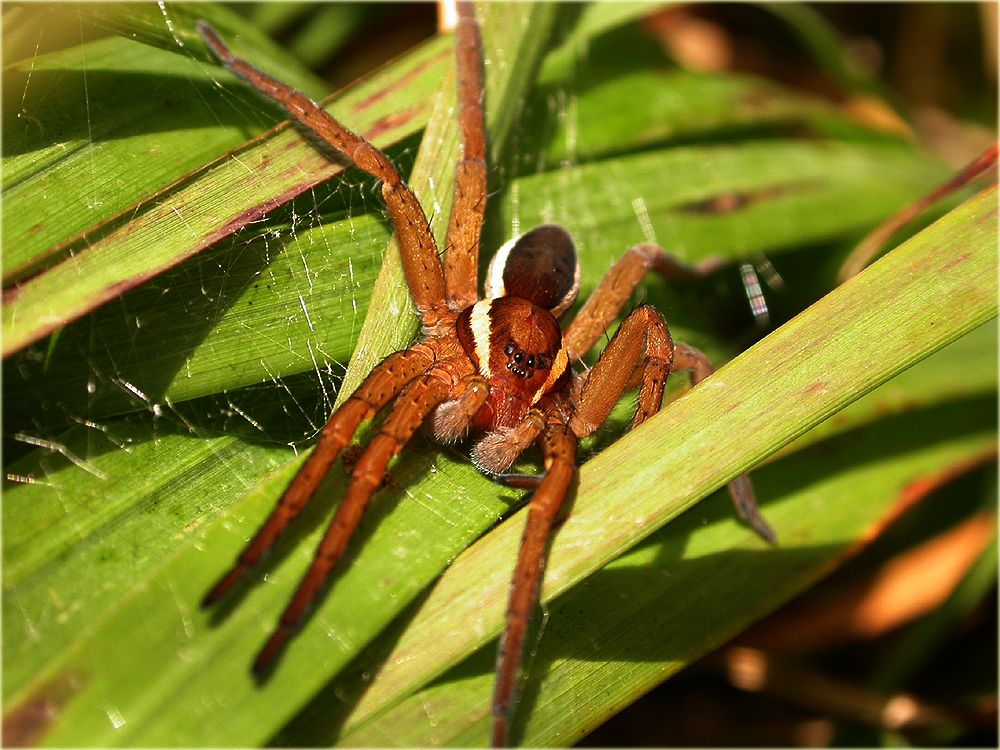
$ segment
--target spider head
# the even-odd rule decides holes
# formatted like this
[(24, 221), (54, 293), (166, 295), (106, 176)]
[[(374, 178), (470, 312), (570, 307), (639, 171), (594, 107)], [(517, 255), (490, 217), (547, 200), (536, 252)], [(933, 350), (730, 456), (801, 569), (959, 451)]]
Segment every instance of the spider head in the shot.
[(542, 225), (504, 244), (496, 253), (490, 263), (485, 283), (485, 298), (492, 299), (508, 296), (525, 299), (548, 311), (557, 319), (573, 303), (579, 290), (580, 270), (574, 245), (567, 231), (557, 225)]
[(495, 254), (487, 273), (485, 298), (463, 311), (457, 320), (458, 336), (464, 349), (481, 375), (489, 381), (490, 393), (487, 402), (474, 421), (475, 426), (490, 429), (514, 426), (544, 394), (560, 389), (571, 376), (557, 318), (573, 303), (578, 291), (580, 273), (574, 245), (567, 232), (556, 225), (542, 225), (507, 243)]
[(562, 387), (570, 373), (558, 323), (549, 311), (526, 299), (510, 296), (480, 301), (460, 314), (457, 325), (459, 340), (478, 371), (490, 384), (490, 394), (481, 414), (476, 420), (476, 426), (489, 428), (513, 426), (545, 394)]

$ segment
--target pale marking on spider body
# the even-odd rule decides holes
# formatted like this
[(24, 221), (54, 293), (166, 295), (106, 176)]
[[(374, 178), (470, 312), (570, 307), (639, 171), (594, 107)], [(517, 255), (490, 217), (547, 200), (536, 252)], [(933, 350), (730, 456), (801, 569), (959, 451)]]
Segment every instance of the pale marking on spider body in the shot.
[(520, 236), (515, 235), (497, 250), (490, 262), (484, 284), (485, 298), (493, 299), (505, 296), (505, 287), (503, 279), (504, 270), (510, 253)]
[(548, 392), (551, 387), (563, 373), (568, 365), (568, 357), (565, 348), (561, 347), (555, 357), (547, 378), (541, 387), (537, 390), (532, 399), (531, 404), (534, 405), (540, 400), (541, 396)]
[(480, 375), (490, 380), (493, 376), (490, 366), (490, 320), (489, 313), (491, 305), (490, 300), (481, 300), (474, 305), (470, 317), (470, 325), (475, 345), (475, 352), (479, 362)]

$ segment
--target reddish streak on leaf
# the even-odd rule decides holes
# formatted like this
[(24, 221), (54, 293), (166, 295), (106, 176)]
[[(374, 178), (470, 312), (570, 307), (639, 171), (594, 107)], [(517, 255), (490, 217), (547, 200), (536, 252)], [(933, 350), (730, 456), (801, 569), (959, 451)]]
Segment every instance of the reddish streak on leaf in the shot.
[(4, 288), (0, 297), (0, 299), (4, 305), (8, 305), (17, 300), (20, 295), (21, 287), (20, 282), (16, 286)]
[(426, 69), (435, 65), (443, 58), (451, 55), (451, 50), (444, 50), (440, 53), (424, 61), (387, 86), (355, 104), (352, 109), (356, 112), (360, 112), (384, 98), (389, 94), (395, 91), (406, 87)]
[(778, 199), (786, 195), (807, 192), (816, 188), (820, 184), (816, 181), (803, 180), (764, 187), (756, 191), (744, 192), (725, 192), (699, 200), (686, 203), (677, 206), (676, 210), (681, 213), (716, 215), (722, 215), (734, 213), (761, 201)]
[(811, 385), (806, 388), (802, 393), (809, 395), (816, 393), (822, 393), (828, 388), (829, 384), (825, 382), (818, 382)]
[(248, 224), (257, 220), (323, 181), (328, 176), (324, 175), (322, 179), (310, 179), (297, 184), (278, 195), (240, 212), (218, 229), (206, 235), (195, 247), (192, 252), (188, 253), (183, 257), (176, 260), (178, 262), (200, 250), (211, 245), (241, 229)]
[(389, 115), (378, 120), (364, 133), (365, 137), (369, 140), (373, 140), (386, 132), (403, 125), (411, 119), (420, 111), (420, 107), (412, 107)]
[(83, 686), (84, 681), (79, 673), (68, 672), (57, 675), (36, 688), (28, 697), (14, 705), (3, 717), (2, 730), (4, 746), (34, 746), (40, 742), (63, 708)]
[(263, 172), (266, 171), (275, 158), (272, 154), (266, 154), (262, 159), (260, 163), (256, 168), (255, 171)]
[(950, 261), (944, 266), (939, 270), (942, 272), (946, 272), (957, 266), (962, 264), (966, 262), (970, 257), (970, 253), (965, 253), (955, 258)]
[(761, 88), (750, 89), (740, 96), (737, 100), (739, 106), (743, 111), (768, 110), (778, 101), (775, 96), (774, 92)]

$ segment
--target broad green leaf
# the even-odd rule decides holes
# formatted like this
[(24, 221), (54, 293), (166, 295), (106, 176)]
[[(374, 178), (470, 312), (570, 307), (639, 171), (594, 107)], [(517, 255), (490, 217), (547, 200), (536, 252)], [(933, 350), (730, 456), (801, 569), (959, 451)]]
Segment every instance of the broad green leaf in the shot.
[[(153, 5), (90, 4), (62, 8), (62, 12), (79, 14), (80, 25), (94, 15), (128, 35), (101, 38), (4, 67), (5, 92), (3, 160), (5, 213), (3, 283), (58, 260), (67, 253), (67, 243), (173, 183), (192, 170), (244, 143), (249, 138), (281, 119), (276, 108), (266, 111), (244, 87), (231, 82), (224, 88), (217, 83), (217, 66), (208, 64), (196, 35), (187, 39), (189, 46), (167, 34), (161, 50), (136, 40), (148, 38), (150, 12), (155, 13), (160, 33), (167, 33), (162, 14)], [(268, 44), (258, 40), (250, 49), (263, 65), (282, 71), (291, 82), (317, 95), (323, 90), (315, 78), (290, 70)], [(214, 6), (203, 5), (199, 13), (230, 33), (254, 36), (252, 29)], [(193, 45), (205, 59), (193, 57)], [(43, 196), (59, 196), (59, 200), (39, 200)]]
[[(67, 259), (6, 291), (4, 309), (4, 353), (9, 354), (225, 238), (343, 170), (341, 163), (332, 161), (290, 127), (283, 126), (232, 154), (205, 166), (124, 211), (80, 239), (44, 253)], [(351, 119), (353, 127), (382, 148), (417, 131), (426, 120), (429, 93), (436, 89), (441, 69), (448, 68), (447, 40), (439, 39), (336, 100), (335, 111)], [(220, 78), (236, 91), (236, 105), (214, 96), (207, 117), (214, 124), (220, 112), (247, 107), (248, 93), (225, 72), (187, 59), (209, 82)], [(38, 190), (58, 164), (45, 163), (32, 172), (32, 180), (11, 188), (22, 187), (25, 202), (38, 201)], [(27, 212), (17, 228), (5, 228), (7, 245), (46, 227), (46, 220)], [(74, 182), (106, 174), (93, 166), (93, 149), (84, 144), (76, 166), (83, 174), (69, 173)], [(110, 175), (125, 176), (134, 166), (122, 162), (121, 151), (110, 155), (119, 165)], [(163, 159), (157, 135), (140, 135)], [(405, 96), (384, 96), (406, 79)], [(201, 141), (199, 134), (180, 132), (178, 137)], [(142, 144), (125, 144), (126, 153), (145, 148)], [(136, 85), (149, 86), (149, 79), (140, 77)], [(228, 146), (215, 144), (215, 153), (221, 153)], [(144, 47), (142, 53), (149, 56), (155, 54)], [(204, 164), (204, 151), (196, 163)], [(184, 151), (178, 143), (171, 150)], [(39, 255), (32, 250), (32, 263)]]

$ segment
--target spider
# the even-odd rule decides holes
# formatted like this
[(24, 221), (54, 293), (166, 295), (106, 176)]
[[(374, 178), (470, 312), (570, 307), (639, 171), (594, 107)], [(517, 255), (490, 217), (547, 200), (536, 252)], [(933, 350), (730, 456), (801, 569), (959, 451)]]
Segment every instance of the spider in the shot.
[[(666, 376), (673, 370), (690, 370), (694, 386), (714, 371), (705, 356), (692, 346), (673, 342), (663, 316), (646, 304), (628, 313), (596, 364), (584, 373), (572, 369), (605, 333), (645, 274), (653, 269), (669, 277), (684, 275), (686, 269), (653, 243), (634, 244), (609, 271), (572, 321), (562, 329), (559, 320), (578, 296), (580, 272), (574, 245), (567, 231), (556, 225), (542, 225), (501, 246), (489, 265), (483, 299), (477, 296), (478, 248), (487, 194), (479, 30), (470, 4), (461, 3), (456, 38), (459, 117), (464, 152), (456, 168), (454, 204), (448, 225), (443, 265), (426, 216), (416, 198), (386, 156), (331, 117), (309, 98), (233, 55), (210, 27), (200, 22), (199, 33), (226, 68), (278, 104), (311, 133), (378, 180), (396, 234), (409, 290), (423, 326), (419, 341), (380, 362), (324, 426), (314, 450), (234, 565), (204, 597), (203, 606), (212, 606), (261, 559), (304, 506), (361, 423), (389, 407), (378, 431), (356, 460), (348, 487), (305, 575), (252, 667), (257, 675), (265, 672), (317, 597), (345, 549), (390, 463), (426, 419), (437, 442), (452, 443), (472, 432), (484, 433), (472, 449), (472, 460), (481, 471), (506, 486), (532, 490), (527, 521), (509, 595), (505, 628), (499, 644), (493, 705), (492, 743), (506, 745), (529, 619), (536, 608), (549, 535), (575, 478), (577, 441), (597, 430), (626, 389), (639, 387), (633, 430), (659, 410)], [(744, 474), (728, 484), (737, 511), (765, 540), (774, 541), (773, 533), (759, 513), (749, 478)], [(542, 451), (544, 472), (538, 476), (508, 473), (517, 458), (536, 442)]]

